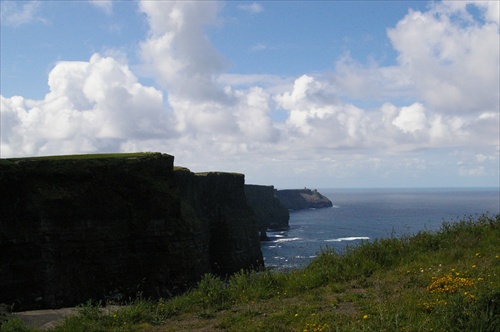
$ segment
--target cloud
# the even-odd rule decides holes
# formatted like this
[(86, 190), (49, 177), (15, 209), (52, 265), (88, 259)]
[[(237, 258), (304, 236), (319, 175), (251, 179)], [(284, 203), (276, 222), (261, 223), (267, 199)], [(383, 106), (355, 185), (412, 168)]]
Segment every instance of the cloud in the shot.
[(39, 1), (20, 2), (12, 1), (3, 1), (0, 3), (1, 9), (1, 19), (2, 25), (17, 27), (23, 25), (38, 22), (47, 23), (46, 19), (38, 15), (40, 5)]
[[(145, 2), (140, 8), (147, 13), (151, 29), (148, 39), (140, 46), (145, 65), (149, 67), (165, 93), (154, 88), (141, 85), (128, 67), (126, 57), (101, 56), (95, 53), (88, 62), (67, 61), (58, 63), (50, 73), (48, 80), (50, 91), (42, 101), (28, 101), (20, 97), (2, 98), (2, 118), (11, 130), (2, 131), (2, 154), (13, 156), (106, 151), (159, 150), (183, 157), (188, 150), (191, 156), (199, 148), (199, 156), (224, 154), (227, 158), (242, 153), (251, 153), (261, 145), (271, 144), (279, 139), (279, 133), (269, 116), (271, 99), (269, 93), (257, 86), (236, 89), (218, 80), (222, 71), (221, 64), (222, 58), (212, 47), (203, 32), (203, 27), (208, 24), (215, 24), (217, 20), (215, 13), (219, 5), (215, 3), (204, 3), (200, 6), (187, 2)], [(164, 15), (171, 17), (170, 21), (163, 19)]]
[(198, 2), (142, 1), (139, 9), (147, 15), (150, 28), (149, 38), (141, 46), (141, 52), (145, 68), (169, 94), (181, 95), (192, 100), (223, 100), (225, 96), (222, 90), (214, 81), (216, 76), (222, 72), (225, 66), (225, 60), (210, 43), (204, 32), (205, 26), (217, 24), (217, 13), (221, 4), (217, 2)]
[(245, 87), (260, 86), (273, 93), (276, 92), (283, 92), (287, 88), (292, 85), (293, 85), (294, 79), (293, 77), (281, 76), (266, 74), (243, 74), (225, 73), (220, 75), (216, 79), (218, 84), (221, 84), (225, 86), (238, 87)]
[(407, 107), (403, 107), (396, 118), (392, 122), (396, 127), (406, 133), (415, 133), (424, 130), (426, 126), (427, 121), (424, 108), (422, 104), (417, 103)]
[(255, 2), (254, 2), (250, 4), (242, 4), (237, 7), (240, 9), (246, 11), (250, 13), (255, 14), (263, 12), (264, 9), (263, 6)]
[[(401, 68), (412, 81), (419, 97), (423, 99), (429, 107), (448, 113), (477, 113), (499, 109), (498, 91), (500, 90), (499, 65), (500, 48), (498, 19), (492, 14), (494, 6), (479, 2), (443, 2), (435, 4), (428, 12), (411, 11), (393, 28), (388, 30), (388, 35), (394, 47), (399, 52), (398, 61)], [(483, 23), (474, 19), (468, 11), (471, 6), (477, 7), (485, 20)]]
[(485, 146), (494, 146), (499, 144), (493, 139), (499, 135), (498, 125), (500, 120), (498, 113), (486, 113), (469, 115), (441, 113), (427, 107), (418, 101), (404, 106), (396, 106), (388, 101), (377, 109), (367, 110), (342, 100), (337, 94), (328, 77), (316, 77), (304, 75), (295, 80), (294, 85), (289, 90), (275, 96), (276, 105), (289, 113), (281, 134), (291, 143), (288, 151), (296, 150), (319, 151), (336, 151), (348, 149), (354, 151), (367, 151), (368, 149), (382, 153), (396, 153), (404, 151), (414, 151), (438, 148)]
[(330, 85), (328, 81), (315, 78), (304, 74), (296, 80), (291, 91), (286, 91), (275, 97), (278, 106), (289, 112), (285, 129), (287, 139), (296, 142), (291, 149), (295, 148), (309, 150), (316, 149), (320, 151), (340, 149), (364, 149), (371, 146), (377, 146), (375, 133), (377, 126), (381, 126), (381, 114), (373, 115), (352, 104), (344, 102), (336, 96), (334, 87)]
[[(204, 31), (204, 27), (218, 23), (217, 13), (221, 5), (216, 2), (193, 3), (189, 2), (142, 2), (140, 8), (147, 15), (150, 26), (150, 36), (141, 46), (141, 53), (145, 63), (154, 77), (168, 93), (168, 101), (177, 118), (177, 130), (183, 134), (217, 143), (212, 146), (227, 151), (239, 151), (227, 148), (231, 145), (249, 147), (247, 140), (255, 142), (274, 140), (277, 134), (268, 115), (270, 110), (268, 103), (269, 97), (260, 86), (236, 90), (229, 86), (222, 85), (219, 80), (225, 65), (225, 60), (211, 45)], [(170, 21), (163, 18), (169, 17)]]
[(336, 61), (334, 72), (327, 75), (339, 93), (344, 97), (362, 100), (371, 100), (382, 101), (398, 99), (408, 100), (417, 97), (414, 92), (414, 88), (412, 78), (407, 71), (398, 66), (388, 66), (382, 67), (373, 62), (368, 65), (364, 65), (354, 60), (347, 54)]
[(255, 45), (250, 49), (254, 52), (258, 52), (263, 51), (269, 48), (264, 44), (260, 43), (259, 43)]
[[(20, 156), (91, 152), (128, 151), (160, 151), (175, 155), (177, 164), (189, 167), (195, 171), (207, 170), (238, 171), (247, 174), (248, 179), (268, 179), (270, 184), (282, 185), (298, 177), (313, 181), (312, 177), (367, 181), (374, 177), (386, 180), (397, 174), (407, 178), (426, 175), (436, 177), (436, 164), (446, 164), (449, 168), (443, 173), (479, 177), (498, 173), (499, 125), (498, 84), (498, 17), (491, 2), (469, 4), (450, 2), (434, 4), (425, 12), (410, 11), (387, 33), (398, 55), (397, 63), (385, 67), (374, 62), (364, 64), (353, 60), (348, 54), (337, 60), (333, 72), (304, 73), (296, 77), (259, 74), (226, 73), (226, 61), (208, 39), (205, 28), (220, 24), (219, 2), (189, 2), (145, 1), (139, 3), (139, 10), (146, 15), (150, 31), (139, 47), (142, 64), (133, 67), (155, 80), (157, 87), (142, 85), (128, 64), (126, 56), (94, 54), (88, 61), (65, 61), (57, 63), (48, 76), (50, 91), (43, 100), (29, 100), (22, 97), (2, 98), (1, 149), (3, 156)], [(478, 6), (481, 19), (471, 14), (470, 6)], [(469, 155), (467, 162), (456, 164), (464, 155)], [(319, 185), (329, 185), (319, 180)]]
[(90, 4), (98, 8), (108, 15), (112, 14), (113, 9), (113, 5), (112, 0), (88, 0)]
[(49, 74), (48, 82), (50, 91), (43, 100), (35, 101), (18, 96), (1, 99), (2, 132), (1, 137), (1, 154), (19, 156), (58, 154), (81, 152), (114, 151), (120, 150), (120, 144), (130, 140), (142, 140), (156, 138), (166, 138), (175, 136), (173, 119), (163, 105), (163, 93), (154, 88), (142, 86), (128, 67), (119, 63), (115, 59), (94, 54), (88, 62), (59, 62)]

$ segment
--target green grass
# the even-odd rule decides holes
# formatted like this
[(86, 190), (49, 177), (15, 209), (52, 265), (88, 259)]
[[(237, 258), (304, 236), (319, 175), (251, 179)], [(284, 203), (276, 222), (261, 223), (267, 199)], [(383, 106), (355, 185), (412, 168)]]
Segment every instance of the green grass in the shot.
[[(331, 249), (323, 251), (307, 268), (286, 272), (270, 271), (237, 273), (226, 281), (207, 274), (196, 288), (185, 294), (168, 300), (153, 301), (138, 299), (112, 311), (91, 302), (81, 306), (78, 315), (68, 318), (54, 331), (211, 331), (215, 330), (234, 331), (500, 331), (500, 216), (483, 215), (452, 223), (444, 223), (438, 232), (421, 232), (415, 235), (365, 242), (340, 254)], [(2, 327), (1, 331), (18, 331), (11, 329)]]
[(66, 155), (44, 156), (35, 157), (13, 158), (4, 159), (7, 160), (12, 161), (45, 160), (73, 160), (92, 159), (115, 158), (128, 158), (148, 156), (155, 153), (151, 152), (138, 152), (136, 153), (116, 153), (88, 154)]

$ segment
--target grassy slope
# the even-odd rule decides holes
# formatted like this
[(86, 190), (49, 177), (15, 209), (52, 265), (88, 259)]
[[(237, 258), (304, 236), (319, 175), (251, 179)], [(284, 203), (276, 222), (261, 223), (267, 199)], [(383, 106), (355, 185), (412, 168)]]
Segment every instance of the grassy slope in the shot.
[(226, 282), (207, 275), (194, 290), (182, 296), (159, 302), (138, 300), (117, 311), (100, 311), (98, 306), (88, 304), (81, 307), (79, 315), (68, 319), (56, 331), (214, 331), (219, 330), (238, 331), (500, 331), (500, 215), (490, 217), (485, 215), (450, 224), (444, 223), (439, 233), (422, 232), (412, 237), (384, 239), (349, 249), (341, 256), (332, 251), (323, 252), (307, 268), (286, 273), (268, 271), (257, 273), (239, 273)]

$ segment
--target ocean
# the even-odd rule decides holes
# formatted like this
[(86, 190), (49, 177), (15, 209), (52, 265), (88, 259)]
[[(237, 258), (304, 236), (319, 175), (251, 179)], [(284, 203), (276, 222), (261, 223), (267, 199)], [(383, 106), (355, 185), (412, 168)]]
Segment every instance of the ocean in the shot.
[(354, 246), (362, 242), (394, 236), (411, 235), (423, 230), (438, 231), (443, 222), (455, 222), (470, 216), (475, 217), (484, 213), (492, 215), (500, 213), (500, 190), (496, 188), (474, 188), (460, 189), (322, 189), (318, 191), (332, 201), (334, 207), (330, 208), (290, 211), (289, 229), (267, 233), (271, 240), (261, 245), (266, 267), (281, 269), (303, 268), (322, 250), (330, 247), (341, 253), (347, 246)]

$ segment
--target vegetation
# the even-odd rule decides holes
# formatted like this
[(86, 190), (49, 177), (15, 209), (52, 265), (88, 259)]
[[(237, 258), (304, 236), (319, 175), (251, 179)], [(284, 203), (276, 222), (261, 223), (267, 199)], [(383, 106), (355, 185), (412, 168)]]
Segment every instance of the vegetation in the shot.
[(4, 160), (15, 161), (38, 160), (75, 160), (92, 159), (115, 158), (125, 158), (142, 157), (150, 155), (155, 153), (149, 152), (135, 152), (133, 153), (124, 153), (90, 154), (66, 155), (44, 156), (34, 157), (12, 158), (6, 159)]
[[(324, 250), (307, 268), (286, 272), (270, 271), (237, 273), (227, 281), (207, 274), (199, 283), (198, 287), (183, 295), (166, 300), (152, 301), (139, 298), (121, 307), (101, 308), (99, 304), (89, 302), (79, 308), (79, 314), (68, 318), (55, 331), (275, 331), (500, 331), (500, 216), (482, 215), (451, 223), (444, 223), (439, 231), (434, 233), (424, 231), (410, 237), (382, 239), (347, 248), (341, 255), (332, 250)], [(24, 331), (17, 320), (2, 326), (1, 331)]]

